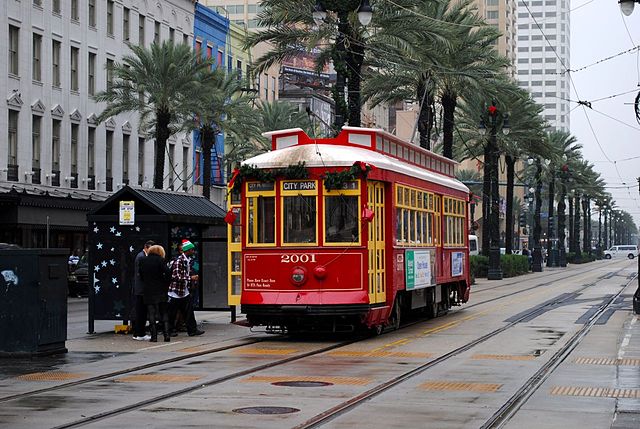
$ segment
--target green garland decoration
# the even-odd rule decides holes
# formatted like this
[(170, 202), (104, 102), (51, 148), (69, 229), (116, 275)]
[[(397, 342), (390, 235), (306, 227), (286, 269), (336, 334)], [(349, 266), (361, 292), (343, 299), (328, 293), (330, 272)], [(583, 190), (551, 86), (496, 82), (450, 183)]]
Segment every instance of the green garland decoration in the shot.
[(371, 164), (364, 163), (360, 161), (356, 161), (348, 170), (334, 172), (326, 171), (323, 177), (325, 188), (329, 191), (343, 189), (345, 183), (360, 178), (366, 179), (372, 168)]
[(290, 165), (284, 168), (272, 169), (261, 169), (251, 165), (242, 165), (239, 170), (233, 185), (233, 191), (239, 192), (244, 182), (248, 180), (263, 182), (275, 182), (279, 177), (291, 180), (305, 179), (309, 177), (309, 173), (306, 167), (306, 163), (303, 161), (294, 165)]

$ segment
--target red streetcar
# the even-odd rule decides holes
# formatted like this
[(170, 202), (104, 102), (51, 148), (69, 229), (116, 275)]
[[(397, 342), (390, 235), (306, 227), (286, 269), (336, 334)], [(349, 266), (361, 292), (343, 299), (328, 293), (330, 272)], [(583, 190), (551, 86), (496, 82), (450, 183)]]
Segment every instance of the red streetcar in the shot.
[(313, 139), (299, 128), (266, 133), (272, 140), (272, 151), (246, 160), (231, 180), (232, 193), (230, 217), (230, 297), (240, 295), (241, 308), (251, 326), (263, 326), (273, 332), (324, 331), (352, 331), (363, 327), (380, 332), (385, 326), (398, 328), (402, 313), (418, 309), (435, 316), (467, 301), (470, 290), (467, 208), (469, 189), (454, 177), (455, 162), (406, 142), (382, 130), (344, 126), (337, 138)]

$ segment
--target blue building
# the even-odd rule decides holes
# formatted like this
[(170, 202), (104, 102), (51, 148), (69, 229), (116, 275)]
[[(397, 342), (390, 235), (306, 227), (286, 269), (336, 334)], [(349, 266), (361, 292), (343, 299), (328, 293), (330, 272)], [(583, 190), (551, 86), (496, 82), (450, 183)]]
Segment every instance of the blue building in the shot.
[[(194, 30), (194, 49), (206, 58), (214, 58), (217, 67), (225, 67), (224, 62), (229, 31), (229, 19), (196, 2), (195, 7)], [(212, 171), (212, 185), (225, 185), (223, 161), (224, 155), (224, 135), (219, 135), (216, 140), (216, 144), (212, 151), (211, 159)], [(200, 134), (196, 131), (193, 136), (194, 148), (194, 183), (203, 184), (202, 179), (203, 164)]]

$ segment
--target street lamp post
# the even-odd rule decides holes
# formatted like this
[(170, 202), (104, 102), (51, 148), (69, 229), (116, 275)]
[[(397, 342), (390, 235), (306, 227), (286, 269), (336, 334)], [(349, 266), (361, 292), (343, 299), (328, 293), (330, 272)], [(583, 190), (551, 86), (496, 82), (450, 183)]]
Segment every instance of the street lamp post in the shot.
[(606, 199), (604, 202), (603, 210), (604, 208), (604, 215), (603, 236), (604, 248), (605, 250), (609, 248), (608, 243), (608, 226), (607, 215), (609, 211), (609, 207)]
[(534, 243), (532, 272), (543, 272), (543, 259), (541, 245), (540, 241), (542, 228), (540, 222), (542, 200), (541, 196), (542, 186), (542, 180), (541, 176), (542, 172), (542, 164), (540, 158), (536, 158), (536, 177), (535, 200), (535, 211), (534, 220), (535, 222), (533, 230), (534, 232), (533, 237)]
[[(488, 164), (488, 168), (490, 175), (490, 200), (491, 202), (489, 214), (489, 235), (490, 239), (489, 248), (489, 257), (488, 280), (501, 280), (503, 277), (503, 272), (501, 266), (499, 220), (499, 197), (498, 166), (499, 150), (497, 144), (497, 135), (498, 121), (502, 119), (502, 131), (506, 136), (509, 132), (508, 115), (500, 113), (495, 105), (494, 101), (488, 109), (490, 133), (487, 150), (486, 149), (487, 159), (484, 161)], [(478, 130), (482, 134), (487, 129), (483, 119)]]

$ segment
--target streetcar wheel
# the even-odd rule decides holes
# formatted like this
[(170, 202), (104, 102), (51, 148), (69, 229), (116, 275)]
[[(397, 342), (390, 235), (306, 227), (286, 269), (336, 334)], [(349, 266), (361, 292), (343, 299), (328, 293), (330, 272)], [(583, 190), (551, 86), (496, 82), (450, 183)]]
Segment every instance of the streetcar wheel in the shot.
[(397, 296), (394, 302), (394, 306), (389, 320), (389, 325), (392, 329), (396, 330), (399, 329), (400, 325), (401, 317), (401, 309), (400, 300)]

